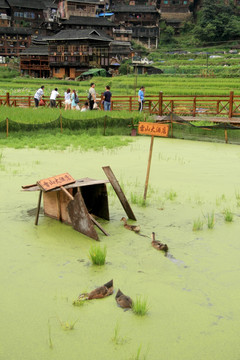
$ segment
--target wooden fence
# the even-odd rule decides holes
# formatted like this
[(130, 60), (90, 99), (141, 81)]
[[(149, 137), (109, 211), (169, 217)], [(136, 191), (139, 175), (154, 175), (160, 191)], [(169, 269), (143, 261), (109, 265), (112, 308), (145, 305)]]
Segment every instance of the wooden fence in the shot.
[[(146, 96), (143, 110), (151, 114), (156, 114), (162, 116), (171, 113), (182, 115), (188, 115), (194, 117), (198, 115), (217, 115), (231, 118), (240, 115), (240, 96), (231, 91), (229, 95), (210, 95), (212, 96), (197, 95), (193, 96), (189, 95), (184, 96), (172, 95), (166, 95), (161, 92), (157, 95), (148, 95)], [(112, 110), (117, 110), (134, 111), (138, 110), (138, 96), (113, 96), (111, 106)], [(6, 95), (0, 95), (0, 105), (15, 107), (34, 107), (34, 100), (32, 96), (11, 96), (7, 91)], [(56, 103), (58, 108), (64, 108), (64, 98), (58, 97)], [(80, 106), (84, 104), (87, 100), (86, 96), (79, 96)], [(103, 110), (103, 106), (102, 102), (103, 98), (103, 93), (98, 100), (99, 108)], [(49, 97), (44, 97), (45, 104), (46, 108), (50, 106), (50, 102)]]

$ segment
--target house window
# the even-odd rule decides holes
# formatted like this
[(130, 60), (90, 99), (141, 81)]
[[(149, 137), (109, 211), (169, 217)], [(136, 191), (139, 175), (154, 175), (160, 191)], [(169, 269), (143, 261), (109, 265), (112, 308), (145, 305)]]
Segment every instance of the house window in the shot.
[(168, 0), (164, 0), (164, 4), (168, 4)]
[(55, 68), (54, 72), (55, 70), (55, 74), (59, 74), (60, 73), (60, 69), (59, 68)]
[(189, 3), (187, 2), (189, 1), (185, 0), (183, 2), (184, 5), (187, 5)]

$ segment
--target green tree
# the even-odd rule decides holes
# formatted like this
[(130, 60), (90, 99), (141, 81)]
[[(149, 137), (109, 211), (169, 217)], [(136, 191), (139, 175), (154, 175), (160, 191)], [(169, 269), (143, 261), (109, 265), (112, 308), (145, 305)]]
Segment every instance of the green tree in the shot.
[(240, 36), (240, 20), (236, 13), (236, 8), (231, 0), (227, 5), (224, 0), (204, 0), (202, 8), (198, 15), (197, 25), (194, 30), (194, 34), (196, 38), (204, 42), (224, 41), (236, 38)]

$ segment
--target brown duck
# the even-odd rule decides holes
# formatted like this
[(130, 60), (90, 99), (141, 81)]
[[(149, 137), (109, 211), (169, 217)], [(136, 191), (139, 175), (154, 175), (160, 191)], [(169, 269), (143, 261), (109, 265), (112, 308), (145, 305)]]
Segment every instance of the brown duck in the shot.
[(156, 233), (152, 232), (152, 241), (151, 243), (154, 248), (158, 250), (161, 250), (166, 252), (168, 251), (168, 247), (167, 244), (164, 244), (159, 241), (155, 240), (155, 234)]
[(115, 297), (116, 301), (118, 305), (119, 306), (123, 308), (131, 308), (132, 306), (132, 299), (130, 297), (123, 294), (119, 288), (118, 291)]
[(82, 299), (83, 297), (84, 296), (86, 300), (98, 299), (106, 297), (112, 294), (113, 294), (113, 280), (110, 281), (102, 286), (95, 289), (89, 293), (87, 294), (81, 294), (79, 295), (79, 299)]
[(133, 231), (137, 233), (140, 231), (140, 226), (136, 225), (131, 225), (127, 224), (127, 220), (124, 216), (123, 218), (122, 216), (121, 221), (125, 222), (124, 223), (124, 227), (129, 230)]

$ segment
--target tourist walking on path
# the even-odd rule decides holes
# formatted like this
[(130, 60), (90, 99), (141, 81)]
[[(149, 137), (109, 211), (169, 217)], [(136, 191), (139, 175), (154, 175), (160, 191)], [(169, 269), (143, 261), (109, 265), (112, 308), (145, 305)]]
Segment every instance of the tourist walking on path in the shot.
[(71, 99), (72, 103), (71, 101), (71, 107), (74, 111), (76, 109), (77, 103), (77, 95), (75, 90), (72, 91)]
[(60, 94), (58, 93), (58, 89), (56, 88), (51, 92), (50, 99), (50, 106), (51, 108), (55, 108), (56, 106), (56, 99)]
[(39, 88), (36, 92), (34, 96), (35, 106), (36, 107), (40, 106), (39, 105), (40, 100), (41, 100), (44, 95), (44, 86), (41, 86), (41, 88)]
[(89, 103), (89, 109), (92, 110), (93, 110), (94, 103), (96, 103), (96, 98), (95, 83), (91, 83), (90, 86), (88, 97)]
[(70, 88), (64, 93), (65, 105), (65, 110), (70, 110), (71, 108), (71, 92)]
[(110, 86), (106, 86), (105, 91), (103, 95), (104, 105), (104, 110), (106, 111), (110, 111), (111, 109), (111, 101), (112, 93), (110, 91)]
[(143, 109), (143, 104), (145, 100), (144, 99), (145, 88), (142, 86), (139, 91), (138, 94), (139, 109), (137, 109), (141, 112)]

